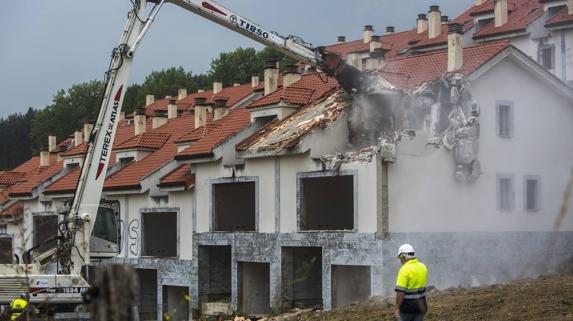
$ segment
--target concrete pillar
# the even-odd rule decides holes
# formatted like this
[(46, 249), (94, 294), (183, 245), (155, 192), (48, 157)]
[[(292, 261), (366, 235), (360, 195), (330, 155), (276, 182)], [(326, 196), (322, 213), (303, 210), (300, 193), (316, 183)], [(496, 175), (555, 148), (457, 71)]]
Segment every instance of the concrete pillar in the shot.
[(155, 101), (155, 96), (153, 95), (146, 95), (146, 106), (147, 106), (154, 103)]
[(428, 30), (428, 24), (427, 15), (425, 14), (420, 14), (418, 15), (417, 24), (417, 33), (420, 34)]
[(48, 138), (48, 150), (51, 152), (56, 152), (57, 144), (57, 139), (55, 135), (51, 134), (50, 134)]
[(278, 86), (278, 77), (279, 71), (277, 67), (277, 61), (275, 57), (271, 57), (265, 62), (264, 77), (264, 94), (265, 96), (277, 90)]
[(166, 115), (165, 111), (161, 110), (155, 110), (154, 113), (152, 120), (152, 128), (154, 129), (162, 126), (167, 123), (168, 119), (167, 115)]
[(365, 25), (363, 33), (363, 43), (368, 44), (366, 43), (370, 43), (371, 39), (374, 34), (374, 30), (372, 25)]
[(464, 63), (463, 54), (463, 25), (456, 23), (452, 23), (448, 25), (448, 67), (447, 71), (452, 72), (456, 71), (462, 68)]
[(213, 94), (217, 94), (222, 91), (223, 87), (223, 85), (221, 81), (217, 81), (213, 82)]
[(291, 65), (287, 66), (285, 71), (283, 74), (283, 87), (287, 87), (300, 80), (301, 79), (301, 75), (298, 71), (298, 67), (294, 65)]
[(140, 108), (140, 110), (139, 108), (134, 116), (134, 135), (138, 135), (146, 132), (146, 119), (145, 110), (144, 108)]
[(49, 150), (45, 149), (42, 149), (40, 152), (40, 165), (41, 167), (45, 167), (50, 166), (50, 154)]
[(257, 75), (252, 75), (251, 80), (251, 87), (253, 88), (258, 86), (259, 84), (259, 76)]
[(432, 39), (437, 37), (441, 35), (441, 13), (438, 5), (431, 5), (430, 8), (428, 15), (429, 21), (429, 38)]
[(208, 112), (209, 106), (207, 102), (207, 99), (203, 97), (196, 97), (195, 100), (194, 114), (195, 118), (195, 128), (198, 128), (205, 125), (207, 121)]
[(495, 27), (499, 27), (505, 25), (508, 21), (508, 7), (507, 0), (494, 0), (495, 2), (494, 14), (495, 18)]
[(170, 119), (177, 118), (178, 114), (177, 106), (176, 104), (176, 100), (174, 99), (169, 99), (168, 110), (168, 119)]
[(81, 130), (76, 130), (74, 133), (74, 147), (76, 147), (83, 143), (84, 142), (83, 133)]
[(180, 100), (186, 98), (188, 94), (186, 88), (180, 88), (178, 91), (178, 100)]

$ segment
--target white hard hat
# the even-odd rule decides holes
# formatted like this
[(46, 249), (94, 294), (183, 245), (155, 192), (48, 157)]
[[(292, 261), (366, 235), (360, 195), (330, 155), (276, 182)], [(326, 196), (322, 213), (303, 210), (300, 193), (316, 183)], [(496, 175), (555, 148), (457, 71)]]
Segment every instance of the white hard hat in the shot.
[(398, 256), (400, 256), (402, 254), (406, 254), (415, 253), (414, 247), (410, 244), (406, 243), (404, 244), (402, 244), (399, 248), (397, 257)]

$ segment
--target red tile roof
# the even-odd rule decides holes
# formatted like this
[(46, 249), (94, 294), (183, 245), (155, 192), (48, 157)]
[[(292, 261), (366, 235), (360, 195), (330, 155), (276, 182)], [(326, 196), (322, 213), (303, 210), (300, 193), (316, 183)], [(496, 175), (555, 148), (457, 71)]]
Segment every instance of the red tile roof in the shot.
[(213, 123), (209, 121), (208, 122), (205, 126), (202, 126), (193, 130), (187, 134), (184, 135), (179, 138), (176, 142), (177, 143), (184, 143), (193, 142), (198, 140), (212, 131), (221, 125), (217, 122), (218, 123)]
[(5, 202), (9, 200), (8, 191), (4, 190), (5, 191), (0, 191), (0, 205), (4, 204)]
[(27, 173), (21, 180), (21, 182), (13, 186), (10, 191), (9, 196), (12, 197), (25, 196), (23, 197), (32, 196), (32, 190), (38, 186), (38, 185), (47, 180), (62, 170), (63, 170), (63, 161), (58, 161), (56, 162), (52, 162), (50, 166), (43, 167), (39, 167)]
[(71, 148), (65, 152), (64, 151), (61, 155), (62, 157), (66, 157), (82, 155), (82, 156), (85, 155), (85, 154), (87, 150), (87, 143), (84, 142), (77, 146)]
[(0, 171), (0, 185), (13, 185), (17, 183), (26, 173), (22, 172), (4, 171)]
[(552, 17), (546, 22), (545, 26), (549, 28), (554, 27), (556, 27), (564, 25), (573, 24), (573, 15), (568, 13), (568, 8), (566, 5), (565, 7)]
[(248, 109), (244, 108), (237, 108), (229, 111), (227, 115), (213, 122), (213, 126), (211, 128), (206, 134), (196, 141), (190, 146), (179, 153), (174, 159), (190, 159), (200, 157), (205, 157), (212, 156), (213, 149), (244, 128), (250, 123), (250, 113)]
[(23, 214), (23, 204), (21, 201), (17, 201), (15, 202), (5, 209), (0, 213), (0, 216), (17, 216)]
[(80, 166), (74, 168), (71, 172), (62, 177), (50, 185), (44, 190), (44, 194), (55, 194), (70, 193), (74, 193), (77, 187), (78, 180), (81, 173)]
[(336, 94), (332, 94), (337, 90), (333, 88), (322, 100), (317, 101), (302, 108), (290, 116), (280, 121), (275, 121), (262, 128), (236, 146), (236, 150), (250, 154), (254, 154), (262, 152), (271, 152), (276, 153), (294, 146), (308, 133), (320, 126), (325, 126), (336, 121), (343, 111), (351, 105), (343, 96)]
[(194, 118), (192, 114), (187, 114), (179, 117), (168, 120), (167, 124), (152, 130), (152, 133), (165, 133), (170, 135), (169, 138), (161, 148), (136, 162), (133, 162), (107, 178), (104, 184), (104, 190), (116, 190), (137, 189), (141, 188), (140, 181), (151, 173), (158, 169), (171, 160), (177, 151), (177, 147), (175, 141), (181, 136), (193, 128), (194, 124)]
[[(544, 12), (543, 5), (536, 0), (510, 0), (508, 5), (510, 12), (507, 23), (499, 27), (495, 27), (495, 20), (492, 21), (475, 33), (472, 38), (477, 39), (484, 38), (511, 33), (525, 31), (529, 24), (541, 16)], [(493, 0), (483, 5), (491, 5), (493, 8)]]
[(171, 134), (165, 133), (151, 132), (147, 132), (138, 135), (116, 146), (114, 150), (133, 149), (137, 148), (148, 149), (158, 149), (162, 147), (169, 138)]
[[(443, 50), (421, 55), (416, 55), (398, 58), (388, 61), (382, 71), (384, 78), (400, 89), (409, 90), (425, 83), (436, 80), (442, 75), (447, 72), (447, 59), (448, 55), (447, 50)], [(510, 46), (509, 41), (499, 41), (471, 47), (464, 48), (464, 66), (456, 72), (467, 76), (502, 51)]]
[(280, 89), (268, 95), (261, 98), (247, 107), (252, 108), (275, 105), (281, 102), (290, 104), (305, 105), (324, 96), (324, 94), (330, 91), (338, 86), (337, 80), (322, 73), (320, 75), (322, 78), (315, 74), (303, 75), (300, 80), (294, 83), (290, 86), (286, 88)]
[(191, 164), (183, 164), (171, 172), (160, 179), (159, 187), (175, 187), (182, 186), (187, 188), (193, 185), (195, 181), (195, 175), (191, 173)]
[(15, 168), (11, 171), (18, 172), (22, 172), (27, 173), (36, 168), (40, 165), (40, 157), (38, 156), (33, 156), (32, 158)]

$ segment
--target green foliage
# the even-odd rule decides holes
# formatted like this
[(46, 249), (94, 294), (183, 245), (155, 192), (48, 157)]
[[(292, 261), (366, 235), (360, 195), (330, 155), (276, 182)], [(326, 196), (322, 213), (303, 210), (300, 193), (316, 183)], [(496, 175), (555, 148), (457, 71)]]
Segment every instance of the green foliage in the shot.
[(239, 47), (235, 51), (224, 53), (220, 53), (219, 57), (211, 61), (211, 68), (208, 74), (209, 83), (216, 81), (222, 81), (224, 87), (230, 86), (237, 81), (242, 84), (251, 82), (251, 75), (256, 75), (263, 76), (264, 64), (265, 60), (271, 56), (278, 57), (280, 69), (283, 70), (288, 64), (295, 63), (292, 59), (276, 51), (266, 48), (258, 52), (253, 48), (246, 48), (244, 49)]
[(0, 170), (7, 170), (15, 167), (26, 161), (32, 156), (30, 149), (22, 148), (22, 146), (30, 146), (30, 138), (29, 134), (32, 120), (37, 112), (30, 107), (25, 114), (19, 113), (12, 114), (5, 118), (0, 118), (0, 152)]
[[(0, 119), (0, 134), (2, 138), (0, 145), (0, 169), (13, 167), (28, 159), (32, 153), (36, 153), (43, 147), (47, 145), (47, 137), (51, 134), (55, 134), (59, 142), (78, 129), (82, 127), (84, 119), (89, 116), (97, 116), (100, 107), (104, 85), (101, 81), (94, 80), (89, 82), (77, 84), (66, 90), (59, 90), (54, 96), (51, 104), (38, 111), (31, 109), (25, 114), (13, 114), (4, 119)], [(271, 56), (278, 58), (281, 70), (295, 61), (282, 54), (267, 48), (257, 52), (254, 48), (239, 48), (234, 51), (220, 54), (218, 58), (212, 60), (210, 70), (205, 74), (194, 75), (191, 71), (186, 71), (181, 67), (174, 67), (153, 72), (147, 76), (142, 84), (132, 84), (127, 88), (123, 104), (123, 111), (129, 113), (145, 105), (145, 95), (152, 94), (158, 99), (167, 96), (177, 96), (179, 88), (186, 88), (190, 94), (200, 89), (210, 90), (214, 80), (222, 81), (224, 86), (230, 86), (236, 81), (243, 83), (249, 83), (253, 74), (263, 77), (264, 61)]]
[(75, 130), (81, 128), (85, 118), (89, 116), (97, 116), (100, 107), (104, 86), (101, 81), (94, 80), (89, 82), (73, 85), (68, 91), (61, 90), (53, 97), (52, 104), (37, 113), (33, 120), (30, 134), (32, 151), (36, 152), (47, 144), (47, 137), (51, 134), (55, 134), (60, 140), (70, 134)]

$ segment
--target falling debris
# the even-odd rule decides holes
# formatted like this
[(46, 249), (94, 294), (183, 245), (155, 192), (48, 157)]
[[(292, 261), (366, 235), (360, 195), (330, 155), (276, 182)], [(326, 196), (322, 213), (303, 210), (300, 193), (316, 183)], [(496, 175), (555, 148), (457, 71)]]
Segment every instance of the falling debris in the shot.
[(398, 144), (404, 139), (413, 139), (415, 136), (415, 131), (407, 130), (400, 133), (394, 132), (393, 134), (385, 138), (379, 140), (379, 144), (363, 148), (358, 151), (342, 153), (329, 154), (322, 157), (320, 159), (325, 165), (327, 169), (336, 171), (339, 170), (341, 165), (345, 163), (358, 162), (370, 162), (375, 157), (389, 163), (395, 163), (397, 160), (397, 156)]

